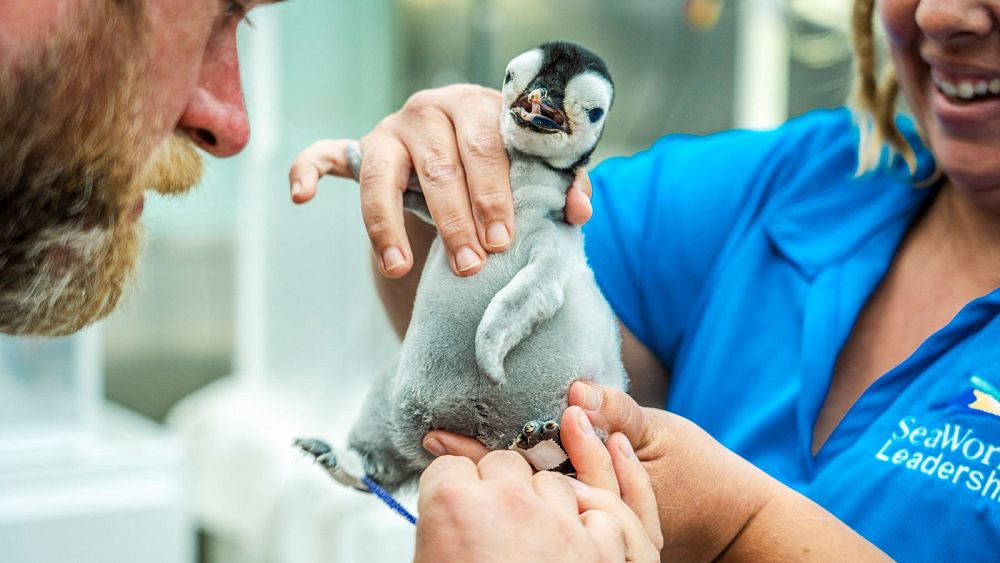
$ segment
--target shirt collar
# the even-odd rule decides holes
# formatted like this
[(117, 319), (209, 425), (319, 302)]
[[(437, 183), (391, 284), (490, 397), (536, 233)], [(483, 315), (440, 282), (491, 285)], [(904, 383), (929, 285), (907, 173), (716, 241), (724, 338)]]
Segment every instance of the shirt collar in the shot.
[[(914, 218), (937, 190), (937, 186), (915, 188), (904, 164), (899, 164), (856, 178), (845, 178), (844, 183), (837, 183), (833, 188), (812, 193), (777, 205), (764, 219), (764, 228), (771, 242), (781, 255), (793, 264), (808, 278), (812, 278), (826, 266), (845, 257), (865, 241), (886, 229), (891, 229), (901, 237)], [(926, 179), (932, 177), (934, 166), (928, 151), (918, 151), (918, 168), (914, 178)]]

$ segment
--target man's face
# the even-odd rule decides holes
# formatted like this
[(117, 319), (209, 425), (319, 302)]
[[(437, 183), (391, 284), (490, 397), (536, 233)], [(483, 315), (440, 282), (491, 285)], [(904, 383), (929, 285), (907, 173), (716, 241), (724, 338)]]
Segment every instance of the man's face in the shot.
[(113, 310), (135, 265), (144, 190), (151, 189), (164, 193), (183, 193), (198, 181), (202, 163), (194, 146), (221, 157), (237, 154), (247, 143), (249, 132), (239, 76), (235, 31), (245, 11), (256, 1), (238, 5), (224, 0), (0, 0), (0, 331), (15, 334), (61, 335), (73, 332)]

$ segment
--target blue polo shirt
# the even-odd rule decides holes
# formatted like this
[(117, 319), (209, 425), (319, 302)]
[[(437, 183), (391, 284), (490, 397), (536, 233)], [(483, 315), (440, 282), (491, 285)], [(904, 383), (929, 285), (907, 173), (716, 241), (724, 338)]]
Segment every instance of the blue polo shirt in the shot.
[[(603, 162), (594, 172), (594, 217), (585, 229), (587, 253), (599, 284), (620, 319), (662, 362), (672, 375), (665, 407), (696, 422), (727, 447), (820, 504), (894, 558), (905, 561), (984, 561), (997, 559), (1000, 520), (1000, 289), (967, 304), (947, 326), (930, 337), (911, 357), (876, 381), (860, 398), (815, 457), (811, 455), (812, 430), (830, 382), (836, 360), (865, 301), (883, 277), (906, 230), (934, 195), (935, 187), (915, 189), (902, 162), (856, 179), (858, 134), (848, 110), (813, 111), (771, 132), (732, 131), (705, 137), (669, 135), (638, 155)], [(920, 147), (918, 178), (928, 178), (934, 166), (927, 150)], [(909, 122), (901, 123), (908, 137), (920, 145)]]

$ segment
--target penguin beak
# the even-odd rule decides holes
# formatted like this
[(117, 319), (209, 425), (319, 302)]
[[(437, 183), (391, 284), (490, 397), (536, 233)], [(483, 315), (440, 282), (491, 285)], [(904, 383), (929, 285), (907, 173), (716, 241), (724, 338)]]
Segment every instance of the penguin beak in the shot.
[(518, 98), (511, 107), (511, 112), (517, 122), (521, 125), (535, 130), (541, 133), (567, 132), (567, 120), (563, 111), (555, 107), (552, 99), (548, 97), (546, 88), (538, 88)]

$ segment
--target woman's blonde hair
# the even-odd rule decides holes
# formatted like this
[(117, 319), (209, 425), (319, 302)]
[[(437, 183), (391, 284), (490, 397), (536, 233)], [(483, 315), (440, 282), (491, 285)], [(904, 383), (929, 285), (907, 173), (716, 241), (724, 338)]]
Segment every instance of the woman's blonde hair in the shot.
[(888, 145), (890, 157), (897, 155), (905, 161), (911, 173), (916, 173), (916, 158), (913, 148), (895, 124), (898, 87), (894, 68), (891, 63), (887, 63), (880, 79), (876, 77), (878, 62), (874, 25), (875, 0), (855, 0), (852, 19), (852, 31), (855, 60), (856, 83), (853, 95), (853, 106), (860, 133), (858, 175), (877, 169), (882, 162), (883, 149)]

